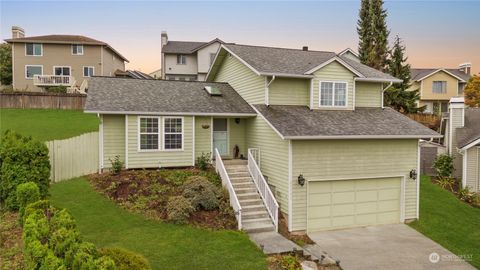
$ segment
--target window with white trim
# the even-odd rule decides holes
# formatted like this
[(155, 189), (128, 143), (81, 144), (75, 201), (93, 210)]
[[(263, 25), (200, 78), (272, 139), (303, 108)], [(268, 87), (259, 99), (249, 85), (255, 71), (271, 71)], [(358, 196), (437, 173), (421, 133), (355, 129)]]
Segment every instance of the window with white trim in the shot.
[(320, 82), (320, 102), (319, 107), (345, 107), (347, 98), (347, 82)]
[(55, 66), (54, 69), (54, 75), (61, 76), (70, 76), (71, 72), (71, 68), (67, 66)]
[(83, 45), (79, 44), (72, 44), (72, 55), (82, 55), (84, 54)]
[(447, 81), (433, 81), (432, 88), (433, 93), (439, 94), (443, 94), (447, 92)]
[(26, 65), (25, 68), (25, 76), (27, 79), (31, 79), (35, 76), (33, 75), (42, 75), (43, 73), (43, 66), (33, 65)]
[(84, 66), (83, 69), (83, 76), (86, 77), (90, 77), (94, 76), (94, 67), (90, 66)]
[(26, 43), (25, 45), (26, 51), (25, 51), (27, 56), (42, 56), (43, 54), (43, 48), (42, 44), (34, 43)]
[(164, 150), (179, 150), (183, 148), (183, 118), (179, 118), (165, 117), (164, 120)]
[(186, 55), (177, 55), (177, 64), (185, 65), (186, 63)]
[(139, 133), (139, 146), (140, 150), (159, 150), (160, 143), (159, 140), (160, 139), (159, 132), (159, 118), (155, 117), (140, 117), (139, 122), (140, 120)]

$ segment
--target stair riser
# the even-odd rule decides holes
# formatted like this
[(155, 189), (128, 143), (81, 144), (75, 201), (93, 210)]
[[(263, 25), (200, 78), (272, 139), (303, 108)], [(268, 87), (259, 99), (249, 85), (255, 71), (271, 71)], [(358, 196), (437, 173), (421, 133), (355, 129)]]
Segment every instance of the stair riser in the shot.
[(249, 173), (245, 173), (239, 172), (241, 173), (228, 173), (230, 179), (235, 178), (250, 178), (250, 177)]
[(235, 191), (237, 195), (247, 193), (253, 193), (257, 192), (257, 189), (254, 187), (246, 189), (242, 188), (243, 189), (236, 189), (234, 186)]
[(260, 195), (258, 194), (244, 195), (246, 194), (237, 194), (237, 196), (241, 204), (242, 199), (243, 200), (248, 200), (257, 199), (261, 199)]
[[(241, 201), (239, 200), (241, 206), (256, 206), (260, 207), (260, 210), (264, 210), (266, 209), (262, 201), (261, 200), (247, 201)], [(248, 211), (247, 209), (246, 211)]]
[(230, 178), (230, 180), (232, 184), (241, 183), (252, 183), (253, 185), (253, 182), (251, 178)]
[(256, 219), (261, 218), (269, 218), (269, 217), (268, 213), (256, 214), (254, 214), (242, 213), (242, 220)]
[(251, 229), (245, 229), (244, 227), (244, 231), (248, 233), (252, 233), (267, 232), (273, 231), (275, 230), (272, 225), (272, 227), (259, 228)]
[(242, 213), (246, 213), (251, 212), (261, 211), (265, 210), (265, 206), (262, 204), (256, 203), (246, 204), (242, 204), (241, 202), (241, 206), (244, 207), (249, 206), (253, 206), (250, 208), (244, 208), (242, 209)]
[(239, 160), (224, 160), (224, 165), (227, 166), (237, 166), (241, 165), (245, 166), (249, 163), (247, 161)]
[(239, 189), (248, 188), (255, 189), (256, 191), (256, 187), (253, 183), (245, 182), (241, 182), (239, 183), (232, 183), (233, 186), (235, 190)]

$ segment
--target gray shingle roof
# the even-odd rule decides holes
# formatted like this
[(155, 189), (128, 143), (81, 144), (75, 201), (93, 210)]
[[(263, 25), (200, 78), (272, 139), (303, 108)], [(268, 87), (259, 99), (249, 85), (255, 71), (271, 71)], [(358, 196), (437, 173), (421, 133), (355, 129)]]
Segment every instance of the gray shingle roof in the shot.
[(457, 131), (457, 143), (460, 148), (465, 146), (471, 143), (480, 138), (480, 108), (465, 108), (465, 124), (463, 128), (459, 128), (455, 131)]
[[(412, 68), (411, 71), (411, 80), (414, 81), (418, 80), (442, 68)], [(444, 69), (447, 71), (458, 77), (462, 78), (464, 81), (468, 81), (470, 77), (471, 76), (457, 69)]]
[(307, 72), (337, 56), (366, 78), (384, 79), (391, 80), (396, 80), (396, 78), (369, 67), (346, 57), (340, 56), (333, 52), (308, 50), (280, 48), (232, 44), (225, 44), (224, 46), (251, 66), (260, 73), (273, 74), (307, 75)]
[(208, 42), (204, 42), (182, 41), (168, 41), (167, 44), (162, 47), (162, 52), (164, 53), (181, 54), (191, 54), (203, 47), (212, 43), (217, 42), (224, 43), (223, 41), (217, 38)]
[[(256, 113), (244, 99), (227, 83), (193, 82), (179, 81), (147, 80), (123, 78), (99, 77), (92, 77), (89, 82), (88, 93), (85, 108), (85, 112), (114, 112), (112, 113), (134, 112), (137, 114), (148, 113), (152, 114), (157, 113), (193, 115), (204, 114), (210, 115), (221, 114), (243, 115), (241, 114), (255, 115)], [(222, 96), (210, 96), (203, 88), (208, 85), (217, 87), (221, 90)]]
[(367, 138), (392, 137), (404, 137), (419, 138), (442, 137), (438, 133), (399, 113), (390, 108), (358, 108), (354, 111), (322, 110), (311, 110), (305, 106), (270, 105), (269, 107), (262, 105), (253, 105), (275, 128), (281, 134), (286, 138), (324, 137), (339, 136), (359, 136)]

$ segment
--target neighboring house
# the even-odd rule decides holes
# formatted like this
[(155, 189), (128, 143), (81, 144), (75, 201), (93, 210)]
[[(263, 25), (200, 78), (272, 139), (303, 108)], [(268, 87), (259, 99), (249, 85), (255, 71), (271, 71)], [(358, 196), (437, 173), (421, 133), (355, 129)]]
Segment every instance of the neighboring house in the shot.
[(339, 56), (343, 56), (352, 60), (354, 60), (358, 62), (360, 62), (359, 56), (358, 53), (353, 50), (349, 48), (348, 48), (338, 53)]
[[(383, 93), (390, 83), (400, 80), (332, 52), (326, 52), (228, 44), (222, 44), (208, 73), (206, 82), (191, 82), (97, 78), (91, 80), (85, 111), (99, 114), (101, 118), (100, 131), (101, 168), (109, 167), (109, 158), (119, 155), (127, 168), (170, 167), (192, 166), (202, 153), (218, 153), (216, 164), (224, 180), (228, 175), (242, 208), (240, 213), (242, 227), (248, 230), (267, 230), (278, 223), (275, 213), (275, 199), (287, 221), (288, 230), (309, 232), (380, 224), (397, 223), (418, 218), (419, 192), (419, 138), (437, 138), (442, 136), (390, 108), (382, 108)], [(265, 199), (261, 200), (250, 177), (255, 178)], [(240, 157), (248, 158), (248, 171), (242, 161), (225, 160)], [(262, 186), (263, 177), (269, 184)], [(276, 199), (269, 198), (270, 190)]]
[(160, 69), (158, 69), (148, 74), (149, 75), (155, 79), (161, 79), (162, 77), (162, 70)]
[(114, 76), (117, 77), (131, 78), (138, 79), (154, 79), (154, 78), (150, 76), (150, 75), (137, 70), (128, 70), (124, 71), (120, 70), (116, 70), (114, 73)]
[(116, 70), (125, 70), (125, 62), (129, 61), (112, 47), (106, 43), (88, 37), (75, 35), (52, 35), (25, 37), (25, 33), (23, 29), (14, 25), (12, 28), (12, 38), (4, 40), (12, 45), (13, 80), (12, 84), (14, 89), (30, 91), (42, 91), (44, 87), (55, 86), (66, 86), (72, 89), (76, 89), (85, 82), (86, 84), (86, 79), (92, 76), (113, 76)]
[(454, 157), (454, 166), (455, 168), (454, 175), (462, 180), (462, 187), (468, 187), (473, 191), (480, 192), (480, 108), (465, 108), (464, 97), (458, 97), (450, 99), (449, 106), (449, 112), (445, 114), (442, 120), (443, 132), (445, 136), (444, 144), (447, 148), (448, 153)]
[(162, 78), (168, 80), (204, 81), (207, 73), (214, 59), (215, 55), (223, 41), (217, 38), (208, 42), (175, 41), (170, 41), (166, 32), (162, 32), (161, 36), (162, 54), (161, 60), (162, 64), (161, 68), (162, 74)]
[(427, 68), (423, 69), (411, 68), (411, 85), (410, 90), (420, 90), (420, 97), (419, 106), (426, 106), (425, 112), (428, 113), (440, 114), (448, 111), (448, 102), (452, 97), (463, 96), (463, 90), (470, 77), (471, 67), (471, 63), (465, 63), (460, 65), (458, 69), (434, 68)]

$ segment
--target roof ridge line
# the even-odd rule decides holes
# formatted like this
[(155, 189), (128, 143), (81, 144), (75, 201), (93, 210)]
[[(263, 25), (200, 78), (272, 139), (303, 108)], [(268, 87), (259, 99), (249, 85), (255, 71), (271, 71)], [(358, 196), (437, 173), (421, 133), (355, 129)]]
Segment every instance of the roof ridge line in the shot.
[(226, 43), (225, 45), (243, 46), (250, 47), (268, 48), (273, 49), (291, 50), (295, 51), (310, 52), (318, 52), (331, 53), (336, 54), (335, 52), (331, 51), (313, 50), (309, 50), (305, 51), (302, 49), (289, 48), (279, 47), (267, 46), (257, 45), (239, 44), (238, 43), (230, 44)]

